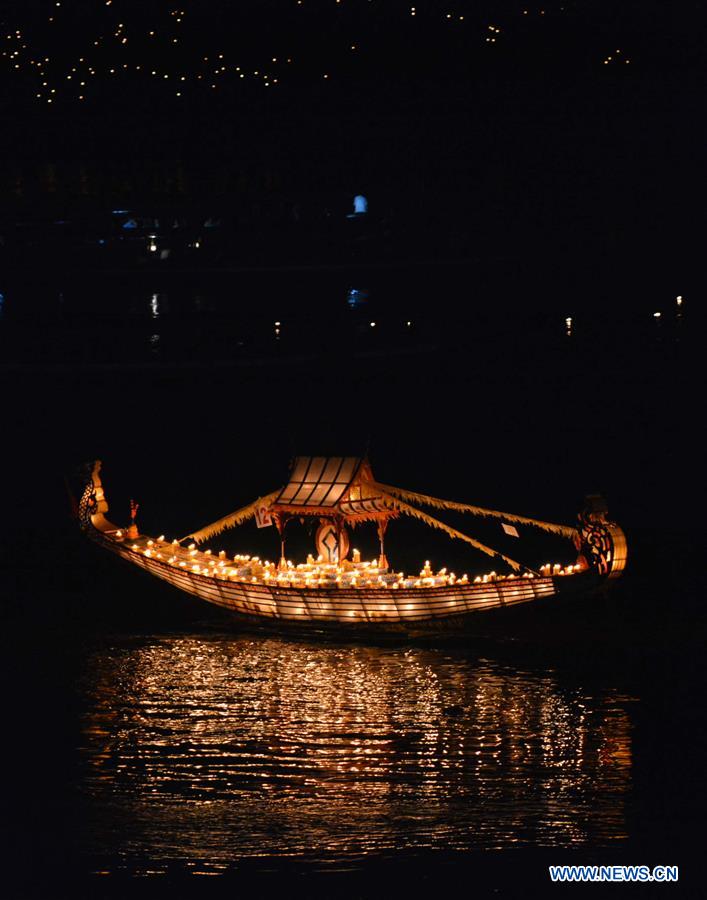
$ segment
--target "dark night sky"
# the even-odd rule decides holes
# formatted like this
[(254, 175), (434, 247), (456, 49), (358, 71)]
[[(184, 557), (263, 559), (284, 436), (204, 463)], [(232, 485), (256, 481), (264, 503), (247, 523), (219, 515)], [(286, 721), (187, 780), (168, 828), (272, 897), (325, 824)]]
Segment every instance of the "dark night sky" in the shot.
[(0, 141), (5, 166), (88, 161), (95, 167), (158, 168), (164, 160), (181, 160), (202, 172), (231, 172), (191, 191), (223, 192), (229, 180), (269, 181), (290, 197), (300, 191), (349, 192), (362, 186), (392, 207), (402, 208), (415, 194), (431, 216), (473, 214), (475, 226), (523, 234), (529, 227), (558, 241), (592, 242), (600, 235), (633, 235), (635, 246), (671, 246), (678, 255), (702, 229), (704, 201), (703, 154), (704, 13), (701, 2), (616, 2), (609, 0), (570, 0), (532, 5), (528, 2), (401, 3), (394, 0), (273, 0), (149, 3), (112, 0), (104, 3), (8, 3), (2, 9), (1, 100), (5, 125)]
[(618, 111), (653, 100), (657, 116), (698, 87), (705, 62), (701, 3), (570, 1), (530, 7), (527, 2), (460, 2), (448, 13), (444, 4), (372, 0), (252, 0), (235, 4), (214, 0), (207, 3), (143, 3), (126, 1), (45, 3), (5, 3), (0, 38), (4, 108), (39, 131), (48, 121), (101, 122), (100, 134), (110, 135), (107, 119), (138, 123), (145, 115), (173, 121), (172, 133), (190, 140), (189, 121), (197, 112), (226, 119), (232, 131), (242, 135), (256, 118), (268, 121), (271, 127), (319, 114), (344, 120), (350, 111), (370, 122), (379, 116), (471, 112), (496, 133), (523, 123), (522, 109), (535, 96), (538, 116), (566, 118), (575, 100), (577, 113), (588, 104), (597, 106), (584, 114)]

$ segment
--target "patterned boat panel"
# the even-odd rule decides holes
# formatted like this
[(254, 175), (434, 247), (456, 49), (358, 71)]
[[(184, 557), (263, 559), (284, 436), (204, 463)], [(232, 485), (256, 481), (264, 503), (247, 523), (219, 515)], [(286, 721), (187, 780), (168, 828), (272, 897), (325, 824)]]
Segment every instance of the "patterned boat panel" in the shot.
[(558, 592), (554, 577), (516, 579), (475, 584), (401, 589), (339, 588), (331, 589), (285, 587), (231, 580), (227, 577), (198, 574), (145, 555), (96, 531), (94, 538), (108, 549), (180, 590), (237, 613), (297, 622), (305, 620), (342, 624), (364, 623), (408, 623), (459, 616), (461, 614), (507, 607), (553, 596)]

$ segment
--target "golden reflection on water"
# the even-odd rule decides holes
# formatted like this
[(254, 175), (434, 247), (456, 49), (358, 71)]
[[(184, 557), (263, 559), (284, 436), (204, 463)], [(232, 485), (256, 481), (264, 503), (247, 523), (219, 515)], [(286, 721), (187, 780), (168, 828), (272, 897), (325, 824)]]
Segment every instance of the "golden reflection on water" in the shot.
[(149, 859), (149, 870), (174, 861), (216, 872), (241, 857), (301, 855), (317, 859), (352, 858), (371, 853), (433, 849), (456, 850), (521, 846), (601, 846), (626, 837), (625, 800), (631, 777), (630, 697), (561, 687), (553, 673), (525, 671), (437, 649), (325, 647), (258, 639), (182, 636), (126, 641), (95, 652), (85, 682), (87, 711), (84, 733), (86, 814), (92, 852), (134, 868)]

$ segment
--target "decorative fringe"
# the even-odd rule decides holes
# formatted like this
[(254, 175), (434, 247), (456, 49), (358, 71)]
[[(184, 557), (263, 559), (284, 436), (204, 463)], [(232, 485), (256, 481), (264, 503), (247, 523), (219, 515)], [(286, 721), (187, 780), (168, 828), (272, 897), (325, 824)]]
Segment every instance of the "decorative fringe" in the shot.
[(236, 526), (255, 516), (256, 511), (260, 506), (269, 504), (280, 494), (281, 488), (271, 493), (259, 498), (250, 504), (186, 536), (180, 540), (192, 539), (197, 543), (201, 543), (211, 537)]
[[(416, 518), (430, 526), (446, 532), (450, 537), (464, 541), (492, 557), (500, 557), (516, 571), (527, 567), (476, 540), (433, 517), (404, 502), (404, 498), (438, 508), (470, 513), (478, 516), (499, 518), (511, 522), (534, 526), (572, 540), (577, 533), (574, 528), (508, 513), (441, 499), (375, 482), (370, 486), (380, 492), (382, 501), (393, 511), (398, 511)], [(186, 536), (182, 540), (190, 538), (199, 543), (238, 525), (255, 516), (256, 510), (263, 505), (269, 505), (279, 496), (281, 488), (260, 498), (238, 510)], [(372, 522), (378, 518), (371, 517)]]
[[(473, 538), (460, 532), (437, 519), (411, 506), (399, 499), (384, 495), (384, 499), (390, 502), (396, 509), (420, 520), (430, 526), (446, 532), (451, 537), (465, 541), (491, 557), (499, 557), (516, 571), (526, 568), (522, 564), (487, 546)], [(377, 486), (382, 489), (381, 485)]]
[(571, 540), (575, 538), (577, 531), (573, 527), (556, 524), (508, 513), (441, 499), (382, 484), (377, 482), (375, 486), (381, 491), (400, 498), (413, 501), (438, 508), (470, 513), (479, 516), (500, 518), (511, 522), (535, 526), (546, 531), (560, 535)]

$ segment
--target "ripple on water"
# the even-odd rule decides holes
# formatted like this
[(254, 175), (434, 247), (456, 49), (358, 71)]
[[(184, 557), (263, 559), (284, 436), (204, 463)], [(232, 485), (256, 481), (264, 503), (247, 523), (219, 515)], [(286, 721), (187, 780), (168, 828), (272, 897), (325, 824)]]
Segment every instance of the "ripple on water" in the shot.
[(296, 855), (315, 860), (338, 860), (391, 851), (498, 849), (523, 846), (570, 847), (608, 845), (626, 837), (625, 804), (631, 778), (630, 699), (611, 692), (562, 687), (551, 671), (526, 671), (435, 649), (322, 647), (269, 640), (212, 636), (169, 636), (138, 641), (126, 640), (95, 651), (86, 669), (81, 783), (86, 825), (82, 850), (133, 871), (179, 863), (216, 871), (237, 859)]

